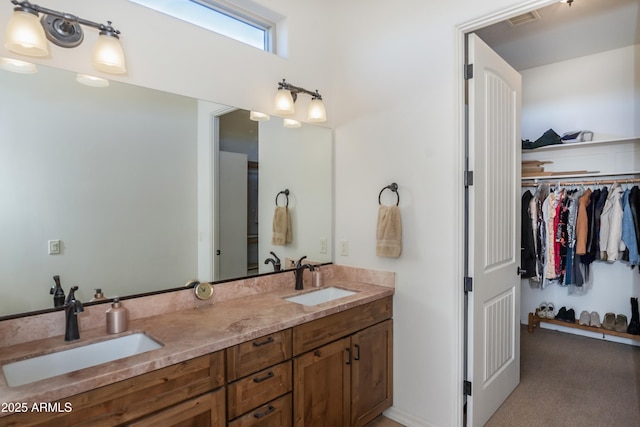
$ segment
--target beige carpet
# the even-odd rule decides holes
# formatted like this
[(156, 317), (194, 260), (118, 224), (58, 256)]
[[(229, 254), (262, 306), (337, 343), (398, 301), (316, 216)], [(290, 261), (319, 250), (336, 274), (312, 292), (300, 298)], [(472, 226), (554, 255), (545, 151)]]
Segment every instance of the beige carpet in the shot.
[(524, 326), (521, 330), (521, 383), (485, 426), (536, 427), (557, 426), (602, 427), (606, 426), (627, 427), (640, 427), (640, 347), (632, 346), (542, 329), (537, 329), (531, 335)]

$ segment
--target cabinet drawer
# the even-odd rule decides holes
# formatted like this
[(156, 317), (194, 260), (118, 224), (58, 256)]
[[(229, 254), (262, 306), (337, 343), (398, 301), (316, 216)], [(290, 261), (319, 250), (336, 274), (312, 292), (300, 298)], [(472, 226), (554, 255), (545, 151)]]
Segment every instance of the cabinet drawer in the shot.
[(227, 380), (232, 381), (245, 376), (277, 364), (287, 359), (291, 358), (291, 330), (289, 329), (268, 335), (231, 347), (226, 350), (227, 358)]
[(293, 355), (298, 355), (323, 345), (351, 334), (392, 317), (392, 297), (390, 296), (363, 305), (294, 327), (293, 330)]
[(292, 427), (292, 400), (291, 393), (288, 394), (261, 407), (229, 423), (228, 427)]
[(290, 360), (286, 362), (251, 375), (236, 382), (228, 385), (228, 418), (232, 419), (242, 414), (268, 402), (292, 390), (292, 365)]

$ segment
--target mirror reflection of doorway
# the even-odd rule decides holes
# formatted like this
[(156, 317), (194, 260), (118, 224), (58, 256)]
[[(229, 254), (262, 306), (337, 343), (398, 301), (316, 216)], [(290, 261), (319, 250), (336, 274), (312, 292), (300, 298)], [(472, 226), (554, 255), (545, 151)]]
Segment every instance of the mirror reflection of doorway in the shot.
[(220, 218), (219, 267), (216, 280), (221, 280), (258, 274), (258, 123), (249, 119), (249, 112), (245, 110), (235, 110), (219, 117), (219, 214)]

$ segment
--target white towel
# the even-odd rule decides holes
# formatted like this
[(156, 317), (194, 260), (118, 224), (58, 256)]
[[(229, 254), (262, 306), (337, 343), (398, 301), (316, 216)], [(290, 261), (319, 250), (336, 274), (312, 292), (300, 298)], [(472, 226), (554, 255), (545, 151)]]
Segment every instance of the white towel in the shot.
[(376, 252), (376, 256), (396, 258), (400, 256), (402, 249), (402, 228), (400, 211), (397, 205), (389, 206), (380, 205), (379, 209), (376, 235), (377, 241)]
[(285, 245), (292, 242), (292, 236), (290, 215), (286, 206), (277, 206), (275, 209), (273, 221), (273, 226), (272, 245)]

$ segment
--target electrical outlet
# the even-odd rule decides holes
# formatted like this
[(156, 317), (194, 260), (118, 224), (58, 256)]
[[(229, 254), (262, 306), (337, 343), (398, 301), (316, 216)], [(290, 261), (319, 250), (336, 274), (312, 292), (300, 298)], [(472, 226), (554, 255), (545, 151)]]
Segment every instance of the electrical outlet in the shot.
[(326, 254), (327, 252), (327, 238), (320, 238), (320, 253), (322, 254)]
[(348, 256), (349, 254), (349, 241), (347, 240), (341, 240), (340, 243), (340, 255), (344, 256)]

